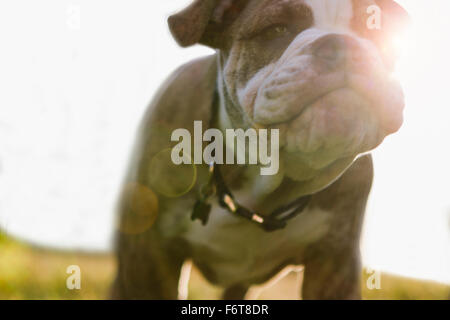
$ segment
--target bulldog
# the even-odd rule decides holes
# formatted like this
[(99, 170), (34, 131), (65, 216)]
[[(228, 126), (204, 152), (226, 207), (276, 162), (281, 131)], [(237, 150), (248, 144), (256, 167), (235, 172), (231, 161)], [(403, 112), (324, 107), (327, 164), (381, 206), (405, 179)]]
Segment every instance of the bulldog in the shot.
[[(402, 126), (404, 102), (401, 86), (391, 76), (395, 60), (392, 41), (395, 34), (408, 20), (407, 13), (393, 0), (196, 0), (186, 9), (170, 17), (168, 23), (174, 38), (183, 47), (200, 44), (216, 49), (215, 54), (186, 64), (173, 73), (157, 94), (144, 117), (120, 200), (116, 241), (118, 270), (112, 293), (114, 299), (177, 299), (180, 269), (186, 260), (191, 260), (210, 282), (224, 288), (224, 299), (243, 299), (250, 286), (265, 283), (288, 265), (303, 265), (305, 269), (302, 293), (304, 299), (359, 299), (361, 273), (359, 241), (365, 208), (373, 177), (372, 161), (369, 153)], [(257, 128), (278, 129), (280, 162), (277, 175), (260, 176), (258, 165), (230, 164), (175, 165), (170, 161), (171, 133), (180, 127), (194, 132), (194, 121), (219, 130)]]

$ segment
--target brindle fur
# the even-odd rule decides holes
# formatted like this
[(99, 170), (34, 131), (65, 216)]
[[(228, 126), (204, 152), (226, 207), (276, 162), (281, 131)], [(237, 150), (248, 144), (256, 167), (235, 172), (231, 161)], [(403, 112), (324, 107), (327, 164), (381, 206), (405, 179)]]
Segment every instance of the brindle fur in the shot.
[[(130, 184), (152, 188), (151, 183), (152, 172), (150, 166), (152, 159), (161, 151), (172, 147), (171, 134), (177, 128), (187, 128), (193, 136), (193, 121), (202, 121), (204, 131), (212, 119), (214, 94), (219, 87), (221, 98), (234, 127), (246, 127), (248, 123), (244, 112), (229, 107), (232, 99), (236, 107), (236, 97), (229, 97), (220, 90), (226, 80), (232, 86), (244, 82), (268, 61), (257, 59), (261, 50), (253, 50), (250, 42), (241, 54), (249, 62), (243, 67), (233, 65), (231, 71), (224, 75), (224, 65), (231, 51), (231, 43), (225, 41), (219, 45), (220, 39), (217, 34), (234, 33), (234, 24), (228, 24), (225, 31), (217, 21), (205, 27), (215, 3), (226, 3), (220, 10), (225, 11), (230, 1), (198, 0), (188, 10), (187, 20), (172, 20), (171, 26), (180, 44), (186, 46), (199, 42), (217, 48), (217, 54), (188, 63), (176, 71), (159, 92), (147, 112), (142, 123), (119, 205), (119, 219), (133, 222), (135, 213), (127, 206), (133, 194), (125, 191)], [(354, 156), (342, 164), (329, 165), (334, 168), (324, 172), (322, 180), (304, 189), (302, 183), (281, 183), (274, 192), (252, 204), (245, 203), (264, 215), (303, 194), (307, 190), (314, 194), (306, 211), (321, 210), (330, 213), (327, 232), (318, 239), (298, 247), (291, 258), (287, 258), (267, 272), (243, 275), (241, 282), (227, 283), (224, 293), (224, 299), (242, 299), (251, 285), (264, 283), (290, 264), (305, 265), (305, 272), (302, 292), (305, 299), (360, 299), (360, 277), (361, 267), (359, 241), (364, 213), (373, 178), (373, 169), (371, 155), (364, 155), (354, 160)], [(134, 234), (118, 231), (116, 241), (118, 268), (117, 276), (112, 289), (112, 297), (116, 299), (176, 299), (181, 266), (186, 259), (191, 259), (210, 282), (218, 284), (224, 283), (222, 275), (209, 266), (206, 251), (199, 251), (182, 235), (191, 224), (190, 215), (200, 188), (207, 181), (208, 166), (197, 166), (197, 179), (193, 188), (186, 194), (177, 198), (171, 198), (158, 194), (158, 211), (155, 223), (142, 233)], [(233, 170), (224, 165), (224, 170), (231, 170), (231, 174), (223, 174), (233, 191), (239, 191), (245, 179), (238, 169), (237, 180), (230, 179)], [(352, 0), (358, 11), (363, 10), (357, 4), (370, 4), (377, 3), (392, 7), (394, 2), (390, 0)], [(243, 9), (238, 6), (226, 19), (237, 19), (234, 15), (236, 10)], [(249, 0), (251, 6), (256, 7), (261, 4), (258, 0)], [(274, 6), (282, 3), (274, 0), (263, 0)], [(240, 20), (246, 21), (247, 17), (241, 15)], [(220, 257), (215, 256), (215, 262), (220, 261)], [(355, 20), (352, 24), (362, 24)], [(211, 228), (210, 224), (203, 228)], [(213, 209), (212, 215), (217, 214)]]
[[(334, 216), (330, 230), (322, 240), (307, 247), (304, 252), (299, 252), (298, 261), (287, 261), (265, 277), (257, 280), (255, 284), (262, 283), (268, 280), (288, 265), (294, 263), (305, 265), (305, 278), (302, 292), (305, 299), (360, 299), (360, 263), (359, 240), (364, 212), (373, 177), (372, 161), (370, 156), (364, 156), (356, 161), (343, 176), (326, 189), (313, 196), (310, 206), (333, 210)], [(152, 132), (158, 123), (165, 123), (174, 128), (191, 128), (194, 120), (209, 120), (215, 81), (216, 57), (212, 56), (189, 64), (177, 72), (166, 92), (159, 96), (144, 119), (140, 132), (135, 155), (126, 182), (138, 182), (148, 186), (148, 168), (151, 158), (159, 151), (169, 146), (171, 130), (167, 130), (167, 134)], [(167, 240), (166, 231), (158, 219), (151, 229), (139, 235), (131, 235), (121, 232), (117, 233), (118, 271), (111, 297), (118, 299), (176, 299), (180, 269), (184, 261), (190, 257), (189, 245), (176, 237)], [(164, 215), (166, 211), (174, 211), (188, 217), (197, 195), (195, 189), (180, 200), (160, 197), (160, 207), (159, 216)], [(236, 285), (225, 290), (224, 298), (240, 299), (245, 296), (248, 285)], [(208, 279), (214, 282), (214, 277), (204, 270)], [(210, 93), (198, 95), (199, 88)], [(194, 112), (179, 114), (180, 109)], [(200, 173), (204, 183), (206, 174)], [(176, 234), (174, 229), (171, 233)]]

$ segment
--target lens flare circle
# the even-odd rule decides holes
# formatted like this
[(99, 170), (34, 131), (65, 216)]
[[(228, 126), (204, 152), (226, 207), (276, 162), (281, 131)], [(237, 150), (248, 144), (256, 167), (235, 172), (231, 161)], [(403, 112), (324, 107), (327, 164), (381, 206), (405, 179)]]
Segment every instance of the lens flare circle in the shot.
[(188, 155), (183, 155), (186, 164), (176, 165), (172, 160), (172, 149), (169, 148), (161, 151), (155, 156), (153, 158), (150, 164), (149, 171), (149, 180), (153, 190), (164, 196), (172, 198), (179, 197), (186, 194), (192, 189), (196, 182), (197, 174), (197, 169), (190, 156)]

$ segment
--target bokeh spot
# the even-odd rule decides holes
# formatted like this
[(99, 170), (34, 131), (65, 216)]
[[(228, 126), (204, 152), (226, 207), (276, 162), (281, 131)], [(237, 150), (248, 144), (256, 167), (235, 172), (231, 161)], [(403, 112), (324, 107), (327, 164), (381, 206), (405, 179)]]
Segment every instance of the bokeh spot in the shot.
[(197, 175), (195, 164), (191, 160), (189, 155), (184, 155), (187, 163), (193, 163), (191, 164), (186, 164), (176, 165), (172, 160), (171, 155), (172, 149), (165, 149), (157, 154), (151, 161), (149, 172), (149, 180), (153, 190), (165, 196), (173, 198), (182, 196), (191, 190), (195, 184)]
[(119, 228), (121, 232), (129, 234), (139, 234), (144, 232), (150, 228), (156, 220), (158, 213), (158, 198), (152, 190), (144, 185), (137, 183), (130, 183), (125, 186), (125, 188), (121, 205), (122, 214), (120, 218)]

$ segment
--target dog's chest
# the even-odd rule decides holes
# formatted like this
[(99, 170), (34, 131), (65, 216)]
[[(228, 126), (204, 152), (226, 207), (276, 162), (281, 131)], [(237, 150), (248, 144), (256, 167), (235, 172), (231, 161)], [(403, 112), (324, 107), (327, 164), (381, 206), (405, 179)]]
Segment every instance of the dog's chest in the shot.
[(206, 226), (202, 226), (200, 222), (191, 223), (184, 237), (189, 243), (192, 249), (194, 262), (198, 265), (207, 269), (217, 283), (224, 286), (266, 277), (282, 264), (300, 259), (301, 252), (307, 245), (316, 241), (326, 234), (330, 225), (331, 212), (327, 212), (319, 209), (307, 209), (299, 216), (290, 221), (285, 229), (270, 233), (263, 230), (258, 226), (242, 218), (234, 216), (218, 206), (214, 205), (209, 222)]

